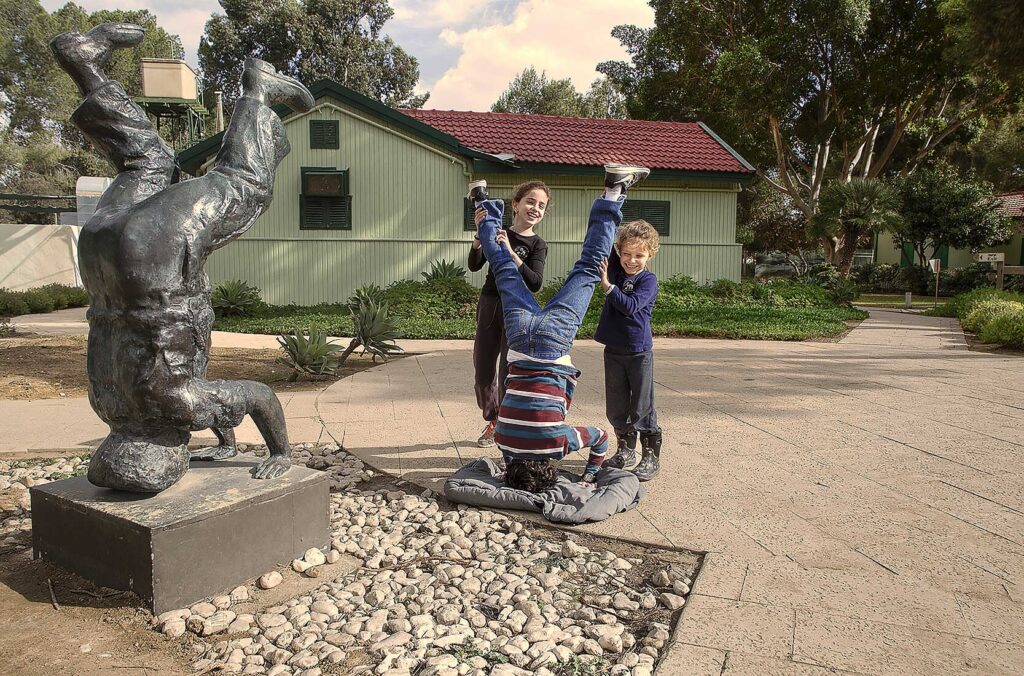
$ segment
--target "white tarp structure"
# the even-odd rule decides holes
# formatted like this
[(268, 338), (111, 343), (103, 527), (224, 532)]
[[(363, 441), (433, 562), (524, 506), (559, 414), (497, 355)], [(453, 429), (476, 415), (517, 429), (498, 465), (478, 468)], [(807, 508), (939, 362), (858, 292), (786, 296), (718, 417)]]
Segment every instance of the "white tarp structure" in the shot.
[(111, 182), (112, 178), (84, 176), (76, 181), (76, 200), (77, 214), (73, 224), (0, 224), (0, 288), (22, 290), (53, 283), (81, 286), (77, 247), (80, 230), (93, 214), (99, 199)]
[(77, 241), (80, 228), (74, 225), (0, 224), (0, 288), (22, 290), (53, 283), (81, 286), (77, 268)]

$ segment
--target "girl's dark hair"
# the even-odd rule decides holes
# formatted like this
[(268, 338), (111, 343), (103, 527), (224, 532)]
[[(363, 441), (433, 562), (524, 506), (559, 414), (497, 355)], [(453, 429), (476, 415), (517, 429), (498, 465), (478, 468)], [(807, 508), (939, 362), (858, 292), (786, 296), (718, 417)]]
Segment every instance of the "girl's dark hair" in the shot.
[(553, 487), (556, 483), (558, 474), (556, 464), (549, 460), (534, 461), (524, 460), (509, 460), (506, 466), (506, 484), (513, 488), (536, 493)]
[(543, 181), (537, 180), (531, 180), (518, 185), (514, 191), (512, 201), (517, 202), (521, 200), (530, 190), (538, 189), (542, 190), (546, 195), (549, 203), (551, 197), (549, 188)]

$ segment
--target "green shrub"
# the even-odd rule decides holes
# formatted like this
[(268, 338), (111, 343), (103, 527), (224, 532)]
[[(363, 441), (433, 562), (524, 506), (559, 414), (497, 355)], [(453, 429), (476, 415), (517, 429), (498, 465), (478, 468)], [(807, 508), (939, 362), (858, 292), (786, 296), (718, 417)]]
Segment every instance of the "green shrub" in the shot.
[(301, 372), (316, 376), (333, 375), (342, 362), (341, 354), (344, 349), (339, 345), (328, 340), (327, 333), (316, 329), (309, 330), (308, 335), (296, 329), (291, 335), (281, 334), (277, 339), (284, 356), (277, 361), (293, 369), (291, 380), (295, 380)]
[(975, 304), (971, 310), (961, 322), (963, 329), (973, 333), (980, 334), (992, 320), (1001, 315), (1024, 310), (1024, 303), (997, 298), (992, 298)]
[(982, 287), (955, 297), (927, 313), (932, 316), (954, 317), (963, 321), (970, 313), (978, 303), (992, 299), (999, 299), (1020, 302), (1024, 302), (1024, 293), (1009, 291), (998, 291), (991, 287)]
[(346, 351), (346, 356), (356, 347), (361, 346), (364, 353), (368, 351), (375, 357), (379, 357), (386, 360), (390, 356), (402, 350), (394, 342), (400, 335), (397, 324), (394, 318), (390, 316), (387, 305), (370, 301), (353, 310), (354, 335), (352, 343)]
[(1010, 309), (994, 317), (985, 325), (980, 334), (981, 340), (985, 343), (1001, 344), (1006, 346), (1024, 350), (1024, 304), (1016, 304), (1020, 306), (1015, 309)]
[(363, 284), (355, 290), (348, 300), (347, 304), (353, 311), (363, 305), (371, 303), (379, 303), (383, 302), (385, 295), (385, 291), (378, 284)]
[(21, 315), (29, 313), (29, 308), (24, 296), (24, 292), (17, 292), (6, 289), (0, 288), (0, 317), (9, 317)]
[(860, 292), (856, 283), (853, 279), (843, 276), (836, 267), (830, 264), (820, 264), (809, 269), (801, 279), (805, 283), (817, 285), (828, 291), (834, 304), (843, 305), (848, 305), (857, 298)]
[(708, 285), (710, 294), (717, 298), (728, 300), (736, 299), (742, 295), (742, 288), (740, 284), (728, 279), (718, 279)]
[(9, 337), (15, 335), (16, 331), (15, 327), (9, 322), (8, 318), (4, 317), (0, 317), (0, 338), (4, 338)]
[(955, 268), (947, 271), (943, 270), (940, 274), (940, 293), (951, 295), (958, 295), (978, 288), (995, 286), (986, 276), (994, 271), (989, 263), (974, 263), (960, 268)]
[(55, 300), (49, 292), (41, 288), (27, 290), (23, 292), (23, 297), (28, 307), (29, 313), (47, 313), (52, 312), (57, 309)]
[(230, 280), (218, 285), (212, 293), (211, 302), (217, 316), (250, 316), (263, 305), (260, 290), (241, 280)]
[(454, 262), (443, 259), (432, 263), (430, 271), (420, 273), (427, 282), (438, 280), (446, 280), (465, 279), (467, 273), (465, 269)]

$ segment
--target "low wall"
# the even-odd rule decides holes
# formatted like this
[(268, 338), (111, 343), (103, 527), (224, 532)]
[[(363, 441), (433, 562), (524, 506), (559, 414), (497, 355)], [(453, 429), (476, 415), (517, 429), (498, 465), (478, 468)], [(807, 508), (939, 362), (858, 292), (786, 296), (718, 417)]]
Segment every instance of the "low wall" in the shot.
[(77, 239), (80, 228), (76, 226), (66, 225), (0, 224), (0, 288), (22, 290), (51, 283), (81, 286), (77, 271)]

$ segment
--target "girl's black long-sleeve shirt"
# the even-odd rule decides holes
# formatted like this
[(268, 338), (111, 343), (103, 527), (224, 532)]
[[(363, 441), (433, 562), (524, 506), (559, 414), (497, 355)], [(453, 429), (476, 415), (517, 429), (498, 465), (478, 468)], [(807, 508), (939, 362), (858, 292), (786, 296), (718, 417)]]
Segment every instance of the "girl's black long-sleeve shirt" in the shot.
[[(518, 268), (528, 289), (534, 293), (540, 290), (543, 284), (543, 276), (548, 248), (547, 244), (539, 235), (523, 236), (511, 230), (507, 230), (510, 245), (523, 262)], [(471, 247), (468, 258), (468, 266), (470, 271), (475, 272), (480, 270), (486, 262), (482, 247), (476, 248)], [(481, 289), (482, 293), (497, 296), (498, 292), (492, 272), (488, 270), (486, 279)]]

